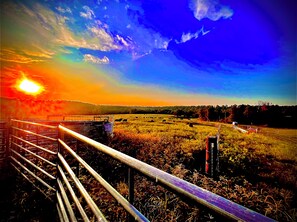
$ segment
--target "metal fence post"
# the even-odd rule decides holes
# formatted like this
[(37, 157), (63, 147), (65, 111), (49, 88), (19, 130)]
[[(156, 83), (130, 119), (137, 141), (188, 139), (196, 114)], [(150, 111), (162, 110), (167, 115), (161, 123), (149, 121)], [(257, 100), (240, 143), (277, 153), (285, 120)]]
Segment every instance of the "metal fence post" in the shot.
[(134, 201), (134, 171), (130, 166), (128, 169), (128, 179), (129, 195), (129, 201), (132, 205)]
[[(63, 142), (65, 138), (64, 137), (64, 132), (62, 132), (59, 128), (59, 124), (58, 127), (58, 139), (62, 140)], [(62, 155), (62, 146), (58, 141), (58, 153), (61, 153)]]
[[(130, 204), (133, 205), (134, 201), (134, 170), (130, 167), (128, 167), (128, 184), (129, 194), (129, 198), (128, 196)], [(129, 214), (128, 217), (128, 219), (130, 222), (135, 221), (135, 220), (132, 215)]]
[[(128, 196), (130, 204), (134, 205), (134, 169), (130, 167), (128, 167), (128, 184), (129, 194), (129, 198)], [(135, 221), (135, 218), (131, 215), (129, 213), (128, 218), (128, 219), (130, 222)], [(135, 158), (136, 155), (135, 154), (134, 149), (131, 154), (131, 156)]]
[[(39, 144), (39, 136), (36, 135), (36, 142), (38, 146)], [(36, 126), (36, 133), (39, 134), (39, 126)]]
[[(76, 166), (76, 175), (79, 179), (79, 170), (80, 172), (79, 165), (79, 161), (77, 161)], [(79, 144), (80, 144), (79, 140), (76, 140), (76, 146), (75, 144), (76, 148), (76, 152), (78, 156), (79, 154)]]
[(206, 146), (206, 150), (205, 169), (205, 173), (209, 175), (210, 177), (214, 177), (217, 176), (218, 166), (218, 147), (217, 136), (209, 136), (210, 137), (207, 137)]

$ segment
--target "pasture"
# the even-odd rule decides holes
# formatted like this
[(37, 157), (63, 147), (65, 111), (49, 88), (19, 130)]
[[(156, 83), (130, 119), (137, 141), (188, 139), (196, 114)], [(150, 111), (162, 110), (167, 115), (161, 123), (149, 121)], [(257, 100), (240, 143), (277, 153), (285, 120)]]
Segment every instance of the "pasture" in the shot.
[[(220, 177), (212, 180), (203, 174), (205, 141), (206, 137), (216, 135), (218, 128), (218, 123), (210, 122), (199, 122), (195, 119), (178, 119), (171, 115), (129, 114), (123, 115), (115, 115), (114, 119), (124, 119), (128, 121), (116, 121), (114, 127), (114, 137), (110, 140), (109, 145), (152, 165), (220, 195), (277, 220), (286, 221), (296, 221), (297, 217), (296, 200), (297, 150), (296, 145), (297, 135), (296, 130), (264, 128), (260, 128), (259, 133), (243, 134), (232, 129), (231, 125), (222, 124), (220, 136)], [(185, 217), (181, 212), (184, 207), (178, 200), (172, 201), (168, 205), (166, 198), (154, 197), (155, 193), (150, 198), (149, 207), (145, 210), (153, 221), (167, 221), (170, 216), (174, 214), (174, 219), (183, 218), (190, 221), (201, 212), (195, 208)], [(139, 194), (148, 189), (146, 181), (136, 189)], [(203, 215), (202, 219), (212, 220)], [(124, 191), (123, 183), (120, 183)]]
[[(107, 145), (147, 163), (235, 202), (279, 221), (297, 221), (296, 193), (297, 183), (296, 179), (297, 167), (296, 130), (288, 129), (259, 128), (259, 133), (244, 134), (232, 128), (231, 124), (221, 124), (219, 145), (220, 151), (220, 175), (214, 179), (208, 177), (204, 173), (206, 138), (217, 134), (220, 123), (214, 122), (201, 122), (196, 119), (178, 118), (172, 115), (154, 114), (123, 114), (114, 116), (114, 136), (107, 141)], [(151, 221), (159, 222), (172, 221), (221, 221), (219, 217), (203, 207), (194, 205), (186, 199), (182, 199), (151, 181), (137, 174), (135, 174), (135, 197), (133, 205)], [(127, 174), (127, 167), (104, 154), (82, 144), (78, 154), (127, 199), (129, 194)], [(98, 206), (109, 221), (127, 221), (126, 212), (101, 185), (81, 167), (79, 177)], [(19, 206), (16, 212), (20, 215), (24, 215), (28, 217), (41, 211), (50, 212), (50, 207), (45, 210), (40, 207), (40, 201), (31, 203), (38, 191), (32, 193), (31, 186), (24, 186), (24, 182), (18, 182), (14, 184), (20, 184), (12, 195), (15, 203)], [(72, 167), (76, 168), (76, 161), (71, 160)], [(71, 147), (76, 150), (74, 143)]]

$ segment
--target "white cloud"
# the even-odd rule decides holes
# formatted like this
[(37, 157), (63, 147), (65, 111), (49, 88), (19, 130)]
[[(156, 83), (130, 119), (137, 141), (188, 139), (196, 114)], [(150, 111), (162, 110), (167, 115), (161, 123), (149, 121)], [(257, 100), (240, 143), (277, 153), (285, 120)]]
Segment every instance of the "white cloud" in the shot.
[(222, 5), (216, 0), (193, 0), (190, 4), (190, 8), (193, 10), (195, 18), (197, 18), (200, 22), (203, 18), (207, 18), (213, 21), (216, 21), (222, 18), (227, 19), (225, 18), (229, 18), (233, 15), (233, 11), (230, 7)]
[(88, 27), (88, 29), (91, 33), (98, 41), (100, 43), (100, 47), (102, 51), (119, 50), (123, 49), (122, 48), (120, 45), (116, 44), (112, 36), (108, 33), (102, 28), (98, 27)]
[(108, 58), (109, 57), (104, 56), (103, 58), (99, 58), (90, 54), (85, 54), (84, 57), (83, 61), (84, 60), (85, 62), (89, 62), (97, 64), (109, 64), (110, 62)]
[(136, 52), (133, 52), (132, 54), (132, 58), (133, 60), (137, 60), (141, 58), (151, 54), (153, 52), (151, 50), (145, 53), (141, 54), (140, 54)]
[(83, 6), (83, 10), (84, 8), (85, 12), (80, 12), (80, 16), (84, 18), (92, 20), (94, 17), (95, 19), (95, 15), (93, 11), (94, 10), (92, 10), (87, 6)]
[(65, 13), (70, 13), (71, 15), (72, 12), (70, 8), (69, 7), (63, 8), (60, 6), (56, 7), (56, 10), (59, 11), (59, 12), (64, 14)]
[(118, 35), (116, 35), (117, 38), (119, 42), (125, 46), (125, 47), (129, 47), (129, 45), (127, 41), (122, 37)]
[(184, 43), (188, 41), (193, 39), (197, 39), (199, 36), (200, 35), (205, 35), (210, 32), (210, 30), (206, 31), (204, 31), (204, 27), (201, 28), (201, 29), (194, 33), (183, 33), (179, 42), (178, 40), (174, 41), (177, 43)]

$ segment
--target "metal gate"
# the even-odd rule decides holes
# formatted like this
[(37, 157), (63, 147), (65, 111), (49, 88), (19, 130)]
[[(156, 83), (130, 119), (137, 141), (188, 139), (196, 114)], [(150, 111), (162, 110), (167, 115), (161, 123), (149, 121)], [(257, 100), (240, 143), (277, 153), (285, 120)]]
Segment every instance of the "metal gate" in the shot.
[[(78, 176), (80, 169), (82, 169), (102, 185), (111, 195), (126, 211), (130, 216), (130, 221), (149, 221), (146, 217), (133, 206), (134, 186), (134, 170), (142, 176), (149, 178), (157, 184), (162, 186), (172, 191), (181, 197), (185, 197), (195, 202), (196, 204), (204, 206), (228, 219), (240, 221), (274, 221), (267, 217), (217, 195), (156, 168), (93, 140), (61, 125), (54, 126), (31, 122), (18, 120), (11, 120), (11, 130), (10, 153), (11, 165), (25, 178), (30, 182), (47, 197), (55, 201), (60, 220), (63, 221), (89, 221), (93, 219), (97, 221), (106, 221), (105, 217)], [(99, 151), (129, 167), (129, 201), (126, 199), (97, 172), (83, 159), (77, 153), (78, 144), (84, 144), (90, 146), (95, 151)], [(69, 156), (75, 162), (71, 162)]]

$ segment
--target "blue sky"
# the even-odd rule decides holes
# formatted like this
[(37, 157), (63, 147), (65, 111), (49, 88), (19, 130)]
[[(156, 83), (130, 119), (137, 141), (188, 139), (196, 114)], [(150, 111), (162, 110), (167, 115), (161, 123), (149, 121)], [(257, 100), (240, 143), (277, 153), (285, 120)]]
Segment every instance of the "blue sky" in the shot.
[[(2, 2), (1, 29), (2, 33), (1, 50), (1, 65), (3, 81), (13, 82), (12, 78), (17, 78), (22, 73), (44, 84), (47, 89), (43, 98), (79, 100), (87, 102), (110, 104), (141, 105), (181, 105), (220, 104), (255, 104), (260, 100), (278, 104), (296, 104), (296, 48), (297, 42), (296, 19), (297, 2), (293, 0), (239, 0), (197, 0), (171, 1), (167, 0), (143, 1), (116, 0), (78, 1), (6, 1)], [(15, 95), (8, 90), (2, 92), (4, 96)], [(62, 85), (57, 88), (53, 82), (58, 82)], [(4, 84), (6, 88), (10, 84)]]

